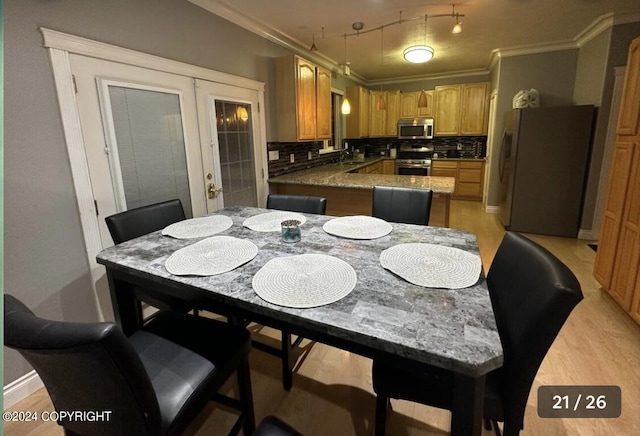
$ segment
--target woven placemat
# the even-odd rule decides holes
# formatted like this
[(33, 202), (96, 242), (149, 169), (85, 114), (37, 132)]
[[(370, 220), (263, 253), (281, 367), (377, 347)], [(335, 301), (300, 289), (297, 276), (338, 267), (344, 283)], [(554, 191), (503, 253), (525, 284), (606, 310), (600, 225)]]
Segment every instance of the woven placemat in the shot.
[(306, 221), (306, 217), (303, 215), (295, 212), (283, 211), (276, 211), (274, 212), (268, 212), (250, 217), (244, 220), (243, 225), (244, 226), (252, 230), (260, 232), (268, 232), (281, 231), (281, 222), (288, 220), (298, 220), (302, 226)]
[(186, 239), (204, 237), (208, 237), (226, 230), (232, 226), (232, 220), (228, 216), (220, 215), (212, 215), (208, 216), (195, 218), (174, 223), (164, 228), (162, 232), (163, 235), (170, 236), (179, 239)]
[(327, 233), (344, 238), (355, 239), (374, 239), (382, 237), (388, 234), (392, 231), (392, 225), (381, 219), (369, 216), (347, 216), (332, 219), (323, 225), (323, 230)]
[(353, 290), (357, 280), (355, 271), (349, 264), (338, 258), (322, 254), (304, 254), (291, 256), (275, 258), (267, 262), (255, 275), (252, 282), (253, 288), (257, 295), (266, 301), (281, 306), (297, 308), (310, 308), (330, 304), (343, 298)]
[(380, 256), (380, 262), (382, 266), (411, 283), (424, 287), (456, 289), (465, 288), (473, 285), (478, 281), (481, 271), (481, 260), (479, 256), (456, 248), (424, 243), (408, 243), (396, 245), (383, 251)]
[(165, 261), (165, 266), (168, 272), (175, 275), (186, 275), (207, 276), (221, 274), (232, 270), (252, 260), (258, 254), (258, 247), (250, 241), (228, 236), (213, 236), (176, 251)]

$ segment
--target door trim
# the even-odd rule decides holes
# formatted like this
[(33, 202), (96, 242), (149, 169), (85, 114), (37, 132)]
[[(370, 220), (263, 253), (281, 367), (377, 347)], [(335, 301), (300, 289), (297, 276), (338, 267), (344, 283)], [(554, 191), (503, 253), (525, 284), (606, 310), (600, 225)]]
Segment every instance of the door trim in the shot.
[[(195, 66), (124, 48), (44, 28), (40, 28), (44, 38), (43, 46), (48, 49), (61, 118), (63, 126), (63, 131), (71, 168), (73, 182), (90, 272), (92, 289), (98, 314), (101, 320), (105, 319), (97, 298), (97, 289), (95, 284), (104, 274), (104, 268), (96, 262), (96, 256), (102, 249), (85, 147), (81, 127), (69, 57), (71, 53), (179, 75), (207, 80), (257, 91), (260, 107), (264, 107), (264, 97), (265, 83)], [(258, 119), (261, 129), (256, 146), (264, 146), (266, 154), (266, 123), (264, 112), (260, 110)]]

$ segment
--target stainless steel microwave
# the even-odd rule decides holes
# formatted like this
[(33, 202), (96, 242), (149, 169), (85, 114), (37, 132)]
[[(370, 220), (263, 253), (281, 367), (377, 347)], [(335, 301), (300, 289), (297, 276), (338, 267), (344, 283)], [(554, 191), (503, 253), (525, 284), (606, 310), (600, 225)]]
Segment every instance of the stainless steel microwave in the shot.
[(398, 122), (398, 139), (429, 139), (433, 138), (434, 121), (433, 118), (410, 118), (408, 119), (400, 119)]

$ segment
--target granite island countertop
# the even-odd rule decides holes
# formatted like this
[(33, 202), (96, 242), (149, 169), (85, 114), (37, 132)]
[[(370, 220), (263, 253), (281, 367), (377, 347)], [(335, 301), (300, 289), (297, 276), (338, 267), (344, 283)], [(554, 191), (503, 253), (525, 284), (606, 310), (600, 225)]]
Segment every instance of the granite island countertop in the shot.
[(371, 174), (354, 173), (350, 172), (389, 158), (369, 157), (362, 162), (334, 163), (298, 171), (267, 179), (270, 184), (286, 184), (309, 185), (351, 188), (371, 189), (375, 186), (389, 186), (422, 189), (431, 189), (434, 193), (445, 194), (453, 194), (455, 186), (455, 178), (447, 177), (419, 176)]

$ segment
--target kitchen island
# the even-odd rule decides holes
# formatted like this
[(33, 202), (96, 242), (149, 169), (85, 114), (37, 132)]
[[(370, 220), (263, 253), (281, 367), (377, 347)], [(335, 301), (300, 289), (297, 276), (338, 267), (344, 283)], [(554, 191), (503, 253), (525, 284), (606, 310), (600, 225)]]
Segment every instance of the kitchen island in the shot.
[(374, 186), (389, 186), (422, 189), (432, 189), (433, 197), (429, 226), (449, 227), (449, 218), (450, 198), (455, 188), (455, 179), (451, 177), (441, 177), (394, 175), (368, 173), (359, 171), (371, 165), (377, 165), (383, 158), (375, 157), (366, 159), (362, 162), (334, 163), (295, 172), (268, 179), (270, 194), (279, 194), (319, 196), (327, 199), (327, 214), (336, 216), (355, 215), (371, 215), (372, 205), (372, 192)]

